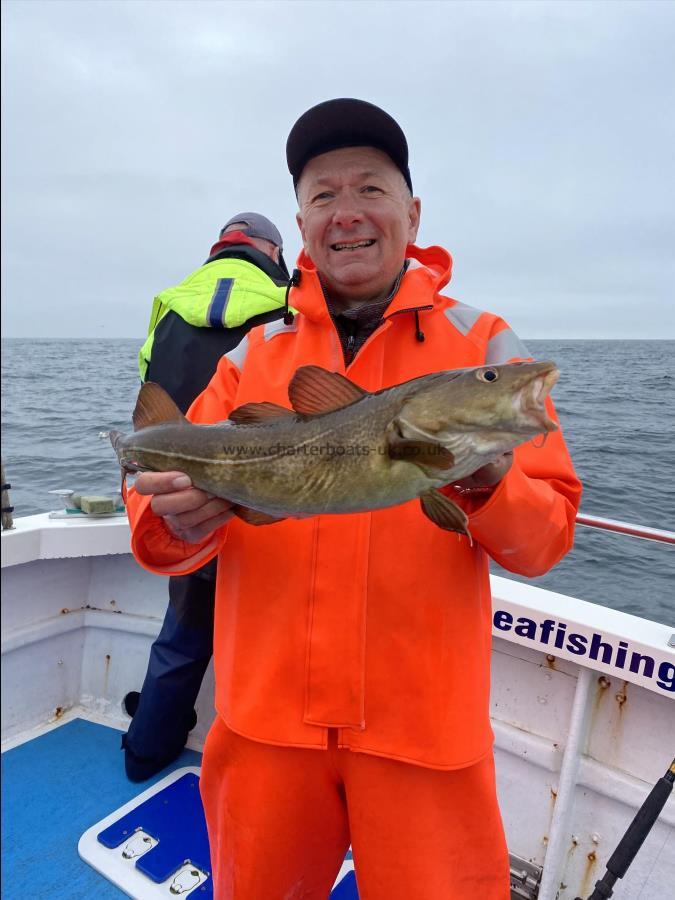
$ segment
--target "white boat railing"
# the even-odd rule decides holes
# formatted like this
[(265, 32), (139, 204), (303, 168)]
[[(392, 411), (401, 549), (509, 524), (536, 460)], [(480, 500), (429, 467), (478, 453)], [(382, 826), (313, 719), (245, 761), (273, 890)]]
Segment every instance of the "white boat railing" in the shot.
[(623, 522), (616, 520), (583, 514), (577, 514), (576, 519), (577, 524), (583, 526), (617, 533), (652, 541), (675, 544), (675, 532)]

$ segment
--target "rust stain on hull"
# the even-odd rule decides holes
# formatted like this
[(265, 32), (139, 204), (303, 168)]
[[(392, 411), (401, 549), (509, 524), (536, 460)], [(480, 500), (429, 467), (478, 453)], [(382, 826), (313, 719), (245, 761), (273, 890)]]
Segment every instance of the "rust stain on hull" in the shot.
[(550, 795), (549, 799), (550, 807), (549, 820), (549, 824), (551, 823), (554, 811), (557, 798), (557, 791), (550, 785)]
[(108, 697), (108, 685), (110, 669), (111, 655), (106, 653), (105, 657), (104, 670), (104, 676), (103, 693), (104, 697)]
[(618, 765), (620, 761), (619, 756), (623, 741), (624, 719), (624, 713), (627, 707), (628, 693), (628, 681), (623, 681), (620, 691), (615, 694), (616, 710), (612, 710), (610, 714), (612, 721), (612, 732), (609, 761), (611, 765)]
[(623, 712), (624, 706), (628, 698), (627, 695), (628, 681), (624, 681), (621, 691), (614, 696), (619, 706), (619, 710), (620, 716)]
[(597, 857), (595, 851), (592, 851), (587, 854), (587, 860), (585, 864), (584, 870), (580, 887), (578, 892), (580, 896), (584, 897), (588, 896), (592, 889), (595, 879), (596, 881)]
[(589, 733), (593, 735), (597, 717), (606, 705), (605, 700), (608, 694), (608, 690), (611, 686), (611, 681), (605, 675), (601, 675), (598, 679), (592, 706), (589, 729)]

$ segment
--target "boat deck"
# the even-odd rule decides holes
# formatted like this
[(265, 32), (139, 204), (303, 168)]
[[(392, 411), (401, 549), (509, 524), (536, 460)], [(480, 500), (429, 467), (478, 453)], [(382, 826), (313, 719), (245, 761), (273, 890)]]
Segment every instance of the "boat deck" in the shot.
[(201, 765), (201, 753), (185, 749), (174, 763), (143, 784), (133, 784), (125, 776), (123, 754), (120, 748), (121, 730), (77, 718), (4, 752), (2, 756), (2, 849), (3, 895), (42, 898), (66, 897), (70, 900), (112, 900), (126, 895), (78, 857), (78, 840), (84, 831), (175, 769)]
[[(186, 748), (170, 766), (140, 785), (127, 780), (121, 748), (121, 730), (81, 718), (73, 718), (2, 753), (2, 894), (40, 898), (66, 897), (70, 900), (113, 900), (128, 895), (78, 856), (78, 843), (83, 833), (180, 768), (201, 766), (201, 753)], [(339, 883), (331, 894), (332, 900), (358, 900), (350, 851), (340, 872)], [(134, 896), (146, 896), (146, 887), (135, 885), (128, 892)], [(147, 896), (157, 896), (153, 885), (148, 881)]]

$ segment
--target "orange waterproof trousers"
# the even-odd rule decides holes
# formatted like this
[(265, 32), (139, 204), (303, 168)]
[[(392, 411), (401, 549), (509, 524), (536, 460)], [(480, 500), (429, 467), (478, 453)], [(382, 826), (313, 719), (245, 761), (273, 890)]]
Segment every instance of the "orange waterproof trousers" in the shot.
[(200, 784), (208, 828), (216, 900), (326, 900), (351, 841), (360, 900), (509, 900), (509, 862), (496, 796), (493, 757), (461, 770), (441, 771), (337, 748), (336, 731), (330, 729), (328, 750), (288, 748), (252, 741), (233, 733), (218, 716), (206, 740)]

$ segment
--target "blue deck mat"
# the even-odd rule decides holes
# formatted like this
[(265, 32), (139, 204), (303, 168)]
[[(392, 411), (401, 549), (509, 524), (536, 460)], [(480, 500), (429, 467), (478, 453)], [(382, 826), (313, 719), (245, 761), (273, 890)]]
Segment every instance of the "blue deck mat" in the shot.
[[(33, 900), (113, 900), (127, 895), (78, 857), (77, 844), (84, 831), (137, 796), (177, 768), (201, 765), (201, 753), (185, 749), (175, 762), (147, 781), (139, 784), (130, 782), (125, 775), (123, 754), (120, 748), (121, 731), (80, 719), (76, 719), (2, 754), (2, 896), (29, 897)], [(345, 877), (331, 894), (331, 900), (359, 900), (353, 872)]]
[(123, 753), (120, 749), (121, 732), (112, 728), (76, 719), (2, 754), (2, 896), (71, 900), (115, 900), (126, 895), (87, 864), (78, 855), (77, 844), (83, 832), (177, 768), (201, 765), (201, 754), (185, 749), (177, 760), (148, 781), (138, 784), (130, 782), (125, 775)]

